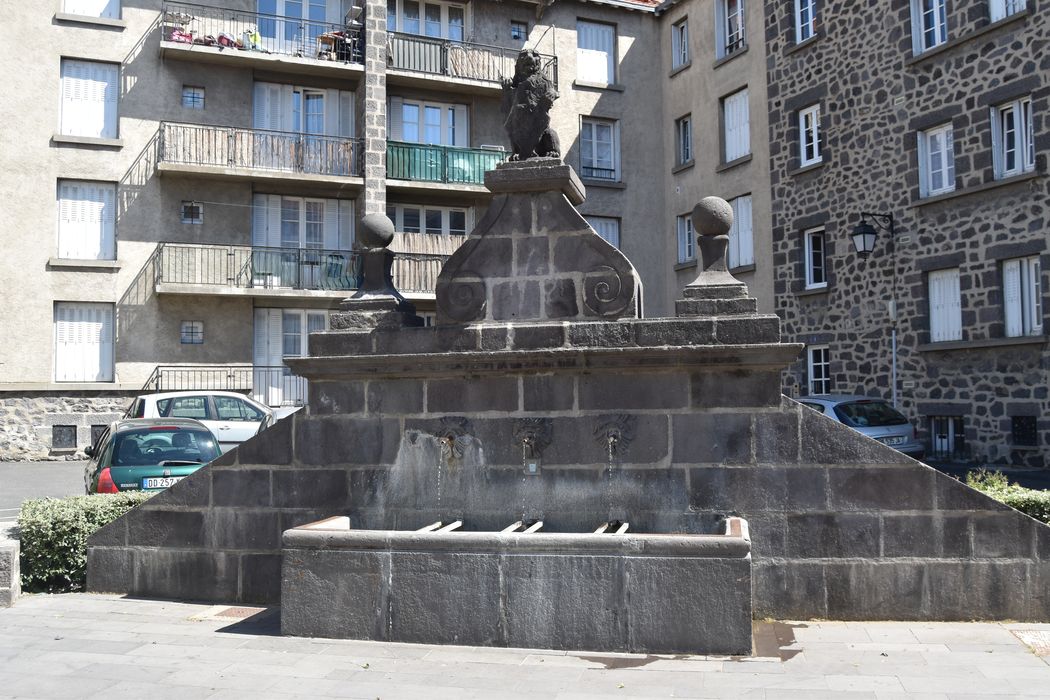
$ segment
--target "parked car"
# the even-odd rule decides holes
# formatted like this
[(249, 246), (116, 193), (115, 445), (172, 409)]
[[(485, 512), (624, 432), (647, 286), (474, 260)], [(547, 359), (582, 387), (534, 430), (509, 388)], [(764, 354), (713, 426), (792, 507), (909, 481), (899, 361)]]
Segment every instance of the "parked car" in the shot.
[(87, 493), (114, 493), (119, 491), (156, 490), (167, 488), (221, 455), (215, 437), (207, 427), (196, 420), (175, 418), (169, 419), (146, 418), (142, 419), (124, 419), (113, 423), (86, 452), (90, 459), (85, 469), (85, 485)]
[(125, 418), (190, 418), (199, 421), (209, 428), (218, 439), (220, 449), (225, 452), (238, 444), (247, 440), (276, 422), (277, 417), (272, 409), (239, 393), (222, 391), (181, 391), (143, 395), (135, 399), (125, 414)]
[(826, 394), (806, 397), (799, 399), (800, 403), (848, 426), (874, 439), (917, 459), (923, 458), (925, 454), (924, 445), (916, 439), (913, 427), (907, 418), (885, 400), (858, 395), (844, 395)]

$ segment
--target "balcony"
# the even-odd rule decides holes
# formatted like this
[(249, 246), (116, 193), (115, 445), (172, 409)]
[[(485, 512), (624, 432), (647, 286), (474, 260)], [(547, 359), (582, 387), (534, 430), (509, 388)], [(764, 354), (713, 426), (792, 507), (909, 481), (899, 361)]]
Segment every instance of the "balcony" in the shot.
[[(388, 141), (387, 148), (387, 180), (408, 181), (412, 183), (431, 183), (460, 185), (468, 191), (488, 192), (483, 187), (485, 171), (492, 170), (509, 155), (501, 150), (477, 149)], [(400, 183), (388, 183), (396, 187)], [(448, 189), (442, 187), (429, 189)]]
[[(515, 61), (520, 50), (516, 49), (401, 33), (391, 31), (388, 35), (388, 80), (392, 83), (421, 85), (436, 78), (456, 83), (458, 87), (476, 87), (478, 92), (501, 91), (501, 77), (510, 78), (514, 73)], [(557, 57), (541, 55), (543, 72), (554, 85), (558, 84)]]
[(222, 179), (236, 179), (310, 181), (346, 186), (348, 179), (360, 185), (363, 146), (360, 139), (263, 130), (162, 122), (158, 139), (158, 171), (200, 175)]
[(156, 367), (142, 388), (143, 392), (200, 391), (232, 391), (244, 393), (259, 402), (274, 408), (304, 406), (307, 400), (307, 380), (303, 377), (292, 374), (290, 368), (283, 366), (253, 366), (243, 365), (221, 366), (210, 365), (198, 366), (173, 365)]
[[(153, 257), (153, 272), (157, 294), (184, 294), (214, 296), (292, 297), (314, 297), (343, 299), (359, 287), (360, 260), (357, 252), (314, 248), (285, 248), (161, 243)], [(395, 285), (407, 297), (426, 297), (433, 294), (437, 276), (448, 255), (400, 253), (395, 258), (393, 273)]]
[(338, 24), (255, 12), (184, 3), (164, 3), (160, 24), (160, 46), (162, 55), (166, 58), (251, 67), (263, 70), (300, 74), (338, 75), (346, 77), (347, 73), (363, 73), (363, 35), (357, 23)]

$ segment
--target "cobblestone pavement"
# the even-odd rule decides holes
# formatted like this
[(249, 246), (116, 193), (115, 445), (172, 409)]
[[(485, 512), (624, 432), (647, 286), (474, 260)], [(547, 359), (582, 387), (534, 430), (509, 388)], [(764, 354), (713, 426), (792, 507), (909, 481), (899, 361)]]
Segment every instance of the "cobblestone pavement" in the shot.
[(276, 611), (133, 599), (98, 595), (25, 596), (13, 608), (0, 610), (0, 698), (221, 698), (253, 700), (306, 697), (445, 699), (555, 698), (561, 700), (596, 700), (600, 698), (733, 697), (776, 698), (964, 698), (1050, 696), (1050, 625), (982, 623), (784, 623), (756, 622), (757, 656), (749, 658), (612, 654), (396, 644), (276, 637)]

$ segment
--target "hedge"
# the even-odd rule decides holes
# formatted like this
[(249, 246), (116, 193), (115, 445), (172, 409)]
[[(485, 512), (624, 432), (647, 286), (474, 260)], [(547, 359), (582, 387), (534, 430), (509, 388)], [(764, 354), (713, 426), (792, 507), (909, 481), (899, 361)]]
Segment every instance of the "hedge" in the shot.
[(86, 542), (88, 537), (100, 528), (149, 498), (154, 493), (137, 491), (112, 494), (96, 494), (57, 499), (50, 498), (24, 501), (19, 515), (21, 584), (24, 592), (57, 592), (83, 590), (86, 580)]
[(1045, 523), (1050, 524), (1050, 491), (1025, 488), (1016, 484), (1010, 483), (1006, 476), (998, 472), (982, 470), (967, 473), (966, 484), (1011, 507)]

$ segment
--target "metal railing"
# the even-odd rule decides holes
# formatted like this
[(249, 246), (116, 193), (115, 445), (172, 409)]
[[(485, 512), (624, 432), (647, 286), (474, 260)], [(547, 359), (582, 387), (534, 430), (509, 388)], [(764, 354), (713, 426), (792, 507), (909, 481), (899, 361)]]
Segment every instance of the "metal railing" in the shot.
[[(504, 77), (509, 78), (513, 76), (519, 50), (516, 49), (395, 32), (388, 33), (388, 63), (390, 68), (452, 77), (497, 83)], [(556, 87), (558, 83), (557, 60), (555, 56), (541, 55), (543, 73)]]
[(155, 393), (175, 391), (233, 391), (247, 394), (257, 401), (272, 407), (305, 405), (307, 398), (307, 379), (291, 373), (290, 368), (283, 366), (217, 366), (213, 365), (197, 366), (177, 366), (157, 366), (144, 385), (142, 391)]
[(387, 141), (387, 176), (392, 179), (469, 184), (483, 184), (485, 172), (493, 169), (509, 155), (504, 151), (477, 149)]
[(162, 122), (158, 140), (158, 162), (193, 165), (281, 171), (285, 172), (345, 176), (360, 175), (362, 143), (360, 139), (264, 130)]
[(161, 19), (161, 41), (198, 46), (211, 46), (224, 50), (286, 55), (320, 60), (353, 63), (363, 63), (363, 36), (359, 27), (350, 27), (340, 24), (299, 18), (185, 3), (164, 3)]
[[(197, 244), (161, 243), (153, 259), (156, 283), (210, 287), (352, 291), (359, 287), (360, 257), (355, 251), (302, 248), (203, 245)], [(396, 287), (404, 293), (433, 293), (437, 276), (448, 256), (436, 254), (415, 254), (397, 253), (395, 259), (392, 274)]]
[(594, 167), (590, 166), (581, 166), (581, 176), (585, 178), (600, 180), (616, 180), (616, 169)]

